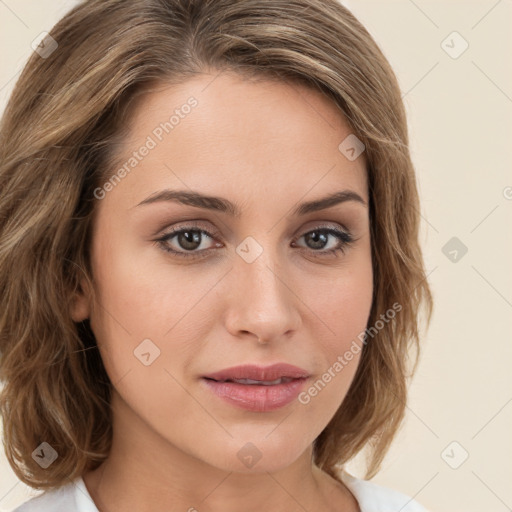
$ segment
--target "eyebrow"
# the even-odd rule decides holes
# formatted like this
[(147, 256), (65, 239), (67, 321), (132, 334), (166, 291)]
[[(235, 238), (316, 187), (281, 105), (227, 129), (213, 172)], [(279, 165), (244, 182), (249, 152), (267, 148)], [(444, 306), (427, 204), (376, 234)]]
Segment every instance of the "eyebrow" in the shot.
[[(151, 195), (136, 205), (137, 207), (163, 201), (170, 202), (174, 202), (199, 208), (221, 212), (236, 217), (240, 217), (241, 211), (237, 205), (227, 199), (219, 197), (204, 195), (198, 192), (166, 189)], [(295, 207), (292, 212), (292, 216), (299, 216), (326, 209), (341, 203), (352, 201), (359, 203), (367, 207), (367, 204), (359, 194), (351, 190), (343, 190), (329, 195), (320, 199), (304, 202)]]

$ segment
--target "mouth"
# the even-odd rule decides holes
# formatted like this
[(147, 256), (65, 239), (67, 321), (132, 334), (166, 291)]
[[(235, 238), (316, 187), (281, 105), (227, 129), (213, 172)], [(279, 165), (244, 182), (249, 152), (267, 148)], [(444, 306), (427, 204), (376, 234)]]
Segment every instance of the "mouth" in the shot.
[(267, 412), (282, 408), (294, 401), (310, 376), (307, 371), (295, 366), (282, 363), (266, 367), (261, 367), (253, 365), (240, 366), (227, 369), (205, 376), (201, 379), (206, 385), (207, 389), (232, 406), (255, 412)]
[(285, 363), (278, 363), (268, 366), (261, 366), (249, 364), (224, 369), (204, 376), (204, 378), (211, 379), (217, 381), (244, 381), (245, 384), (252, 384), (269, 383), (265, 385), (273, 385), (274, 382), (283, 379), (296, 379), (309, 377), (309, 373), (305, 370), (299, 367)]

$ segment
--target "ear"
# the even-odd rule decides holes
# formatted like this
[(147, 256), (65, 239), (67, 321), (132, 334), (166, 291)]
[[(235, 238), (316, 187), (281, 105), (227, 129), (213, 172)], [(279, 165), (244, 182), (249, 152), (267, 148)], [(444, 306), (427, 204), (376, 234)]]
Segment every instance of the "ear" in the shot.
[(80, 322), (90, 317), (90, 303), (88, 289), (85, 283), (86, 282), (82, 282), (78, 291), (74, 295), (71, 299), (69, 308), (71, 316), (74, 322)]

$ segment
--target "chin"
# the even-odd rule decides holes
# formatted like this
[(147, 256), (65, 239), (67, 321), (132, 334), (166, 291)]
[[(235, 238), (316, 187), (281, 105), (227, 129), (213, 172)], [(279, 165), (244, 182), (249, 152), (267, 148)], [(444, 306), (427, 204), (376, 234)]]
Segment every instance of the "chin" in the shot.
[(276, 438), (272, 440), (254, 436), (252, 440), (248, 439), (241, 441), (231, 438), (229, 444), (220, 452), (210, 453), (202, 459), (207, 463), (222, 470), (243, 474), (260, 474), (277, 472), (283, 470), (293, 464), (306, 450), (308, 446), (303, 446), (304, 438), (295, 440), (288, 436), (285, 440)]

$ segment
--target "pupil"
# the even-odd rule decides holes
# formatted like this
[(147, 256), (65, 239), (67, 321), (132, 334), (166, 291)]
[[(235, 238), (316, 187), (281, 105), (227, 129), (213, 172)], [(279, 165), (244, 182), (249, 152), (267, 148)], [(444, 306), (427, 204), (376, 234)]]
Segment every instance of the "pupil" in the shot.
[[(306, 240), (309, 241), (313, 240), (313, 244), (314, 248), (323, 248), (327, 242), (327, 235), (324, 233), (318, 232), (317, 230), (306, 235)], [(320, 240), (320, 243), (317, 241)]]
[(185, 249), (192, 250), (197, 248), (200, 244), (201, 233), (197, 231), (184, 231), (178, 235), (178, 240), (181, 247)]

